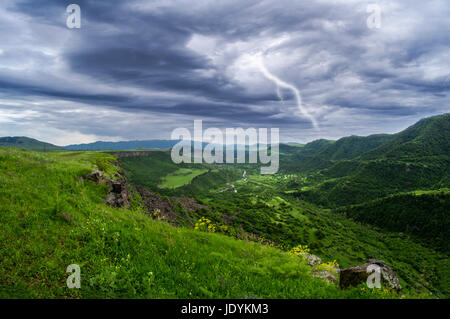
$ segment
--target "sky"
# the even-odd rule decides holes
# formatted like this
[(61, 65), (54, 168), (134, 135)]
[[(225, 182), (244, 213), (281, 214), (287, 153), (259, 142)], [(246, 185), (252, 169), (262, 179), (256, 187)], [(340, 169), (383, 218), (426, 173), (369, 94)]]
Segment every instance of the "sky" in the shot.
[[(450, 0), (368, 1), (340, 0), (330, 1), (164, 0), (149, 1), (25, 0), (2, 0), (0, 4), (0, 136), (27, 136), (59, 145), (105, 141), (160, 139), (170, 139), (172, 129), (183, 127), (193, 130), (194, 120), (203, 120), (203, 128), (279, 128), (281, 142), (306, 142), (319, 138), (337, 139), (343, 136), (398, 132), (422, 118), (450, 111)], [(81, 28), (68, 28), (66, 7), (72, 3), (78, 4), (81, 10)]]

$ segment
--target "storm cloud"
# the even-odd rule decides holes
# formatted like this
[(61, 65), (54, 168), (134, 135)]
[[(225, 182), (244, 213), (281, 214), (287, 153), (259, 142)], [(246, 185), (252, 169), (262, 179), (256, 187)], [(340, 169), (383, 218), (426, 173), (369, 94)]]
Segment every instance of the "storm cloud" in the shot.
[[(415, 1), (376, 1), (381, 11), (380, 28), (369, 28), (367, 6), (375, 2), (357, 1), (282, 1), (212, 0), (104, 1), (72, 0), (81, 7), (81, 29), (69, 29), (66, 25), (68, 2), (57, 0), (4, 0), (0, 5), (0, 135), (25, 135), (62, 145), (100, 140), (168, 139), (173, 128), (192, 127), (194, 119), (202, 119), (205, 127), (279, 127), (282, 140), (304, 142), (317, 138), (337, 138), (351, 134), (362, 135), (397, 132), (423, 117), (450, 111), (450, 0)], [(262, 73), (257, 62), (260, 57), (273, 75), (297, 88), (301, 95), (303, 108), (317, 121), (318, 127), (314, 127), (310, 119), (298, 109), (293, 91), (280, 89)]]

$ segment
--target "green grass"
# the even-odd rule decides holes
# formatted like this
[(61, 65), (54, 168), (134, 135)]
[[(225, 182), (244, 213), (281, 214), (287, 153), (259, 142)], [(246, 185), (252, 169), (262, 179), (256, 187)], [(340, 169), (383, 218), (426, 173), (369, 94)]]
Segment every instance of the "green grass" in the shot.
[[(218, 192), (214, 189), (209, 192), (199, 192), (195, 194), (198, 200), (212, 208), (212, 212), (191, 213), (188, 217), (193, 219), (205, 216), (218, 225), (224, 224), (224, 215), (231, 216), (238, 213), (228, 227), (227, 233), (238, 238), (246, 237), (246, 233), (255, 234), (280, 246), (287, 250), (299, 244), (308, 245), (314, 253), (326, 261), (336, 260), (343, 267), (364, 263), (373, 258), (384, 260), (391, 266), (398, 277), (405, 291), (426, 293), (430, 291), (441, 297), (449, 295), (449, 259), (447, 254), (418, 240), (409, 233), (399, 233), (354, 221), (332, 211), (323, 209), (285, 193), (284, 189), (300, 177), (281, 175), (269, 176), (249, 175), (246, 182), (235, 183), (237, 192)], [(435, 232), (431, 232), (429, 237), (438, 236)], [(187, 217), (180, 214), (179, 219)], [(225, 185), (221, 185), (216, 189), (221, 189)]]
[[(0, 270), (0, 298), (7, 298), (190, 298), (394, 298), (400, 296), (376, 291), (369, 291), (358, 288), (342, 291), (335, 285), (325, 283), (310, 276), (310, 268), (298, 257), (294, 257), (277, 249), (217, 234), (204, 233), (190, 229), (173, 227), (166, 223), (153, 220), (143, 214), (138, 195), (133, 193), (132, 209), (111, 208), (103, 203), (107, 190), (105, 185), (99, 185), (82, 178), (101, 163), (106, 167), (107, 175), (114, 176), (117, 167), (106, 164), (115, 161), (111, 155), (96, 152), (60, 153), (47, 154), (6, 149), (0, 149)], [(78, 264), (81, 268), (81, 289), (68, 289), (65, 284), (68, 275), (65, 271), (69, 264)]]
[(181, 168), (176, 171), (169, 174), (162, 178), (162, 183), (157, 186), (160, 188), (177, 188), (189, 184), (194, 178), (207, 172), (208, 172), (208, 169), (197, 169)]

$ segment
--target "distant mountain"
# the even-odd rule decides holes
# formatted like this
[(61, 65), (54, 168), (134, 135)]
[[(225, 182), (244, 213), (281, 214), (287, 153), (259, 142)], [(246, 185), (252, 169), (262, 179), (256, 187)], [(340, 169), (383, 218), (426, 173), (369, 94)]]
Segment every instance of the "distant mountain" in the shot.
[(43, 151), (49, 151), (62, 150), (62, 148), (49, 143), (46, 143), (32, 138), (24, 137), (0, 137), (0, 147), (8, 147), (19, 148), (24, 150)]
[(137, 140), (133, 141), (107, 142), (100, 141), (92, 143), (86, 144), (76, 144), (63, 147), (68, 150), (125, 150), (148, 149), (165, 149), (173, 147), (177, 143), (180, 141), (176, 140), (144, 140), (140, 141)]
[[(86, 144), (76, 144), (72, 145), (64, 146), (65, 149), (70, 150), (126, 150), (149, 149), (167, 149), (171, 148), (176, 144), (180, 142), (180, 140), (136, 140), (134, 141), (106, 142), (100, 141), (95, 142)], [(235, 144), (235, 149), (247, 149), (250, 147), (247, 145)], [(191, 143), (191, 147), (194, 147), (194, 142), (186, 141), (182, 143)], [(203, 141), (202, 146), (203, 148), (210, 144)], [(215, 145), (220, 148), (221, 144), (216, 144)], [(265, 147), (267, 146), (264, 144), (258, 144)], [(251, 147), (255, 149), (256, 145), (253, 145)]]

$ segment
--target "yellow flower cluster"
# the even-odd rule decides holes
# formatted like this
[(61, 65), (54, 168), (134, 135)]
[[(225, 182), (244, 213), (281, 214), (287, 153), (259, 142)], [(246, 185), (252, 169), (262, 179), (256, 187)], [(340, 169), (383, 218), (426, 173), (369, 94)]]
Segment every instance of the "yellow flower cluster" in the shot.
[(210, 219), (203, 217), (201, 217), (196, 223), (194, 227), (195, 230), (197, 230), (209, 232), (215, 232), (216, 230), (216, 225), (213, 223), (212, 223)]
[(289, 254), (296, 256), (297, 255), (304, 255), (306, 253), (310, 253), (310, 250), (308, 246), (306, 245), (299, 245), (293, 248), (289, 251)]
[(336, 272), (336, 270), (339, 266), (339, 264), (335, 261), (337, 260), (334, 260), (326, 263), (322, 263), (316, 267), (320, 270), (322, 270), (332, 272)]
[(159, 217), (160, 211), (161, 213), (160, 209), (157, 208), (153, 210), (150, 212), (151, 215), (156, 218), (157, 217)]

